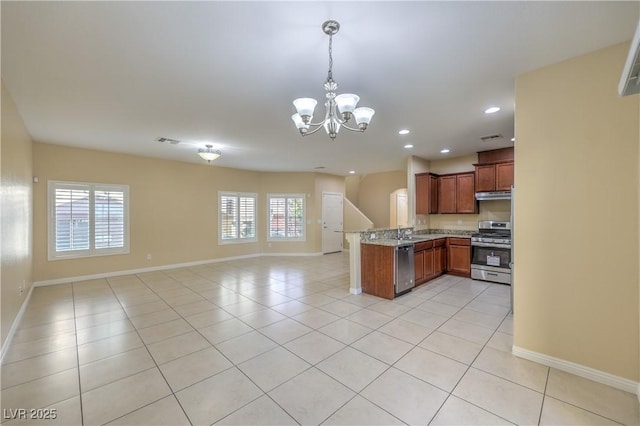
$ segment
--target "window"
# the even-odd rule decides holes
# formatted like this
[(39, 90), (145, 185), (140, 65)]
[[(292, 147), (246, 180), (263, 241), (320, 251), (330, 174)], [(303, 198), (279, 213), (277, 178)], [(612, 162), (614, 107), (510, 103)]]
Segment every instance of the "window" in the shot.
[(305, 199), (304, 194), (268, 194), (268, 240), (274, 240), (305, 241)]
[(48, 189), (49, 203), (49, 260), (113, 254), (129, 253), (128, 198), (128, 186), (99, 184), (50, 181)]
[(256, 242), (256, 217), (257, 195), (250, 193), (219, 192), (219, 243)]

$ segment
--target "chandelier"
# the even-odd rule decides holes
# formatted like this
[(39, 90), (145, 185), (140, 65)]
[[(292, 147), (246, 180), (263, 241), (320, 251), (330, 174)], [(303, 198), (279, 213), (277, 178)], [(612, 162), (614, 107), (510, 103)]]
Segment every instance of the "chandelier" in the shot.
[(207, 144), (205, 149), (199, 149), (198, 151), (198, 155), (203, 159), (210, 163), (215, 160), (221, 156), (221, 151), (219, 150), (215, 150), (213, 149), (213, 145)]
[[(364, 132), (375, 112), (373, 109), (365, 107), (356, 107), (360, 97), (354, 94), (344, 94), (336, 95), (337, 83), (333, 80), (332, 73), (333, 60), (332, 55), (332, 36), (339, 31), (340, 25), (337, 21), (329, 20), (322, 24), (322, 31), (329, 36), (329, 66), (327, 78), (324, 85), (326, 93), (325, 107), (326, 111), (324, 120), (316, 123), (312, 122), (313, 114), (317, 101), (312, 98), (298, 98), (292, 102), (298, 112), (291, 117), (302, 136), (313, 134), (323, 127), (331, 139), (335, 139), (341, 127), (354, 132)], [(350, 127), (347, 123), (351, 120), (353, 115), (357, 127)]]

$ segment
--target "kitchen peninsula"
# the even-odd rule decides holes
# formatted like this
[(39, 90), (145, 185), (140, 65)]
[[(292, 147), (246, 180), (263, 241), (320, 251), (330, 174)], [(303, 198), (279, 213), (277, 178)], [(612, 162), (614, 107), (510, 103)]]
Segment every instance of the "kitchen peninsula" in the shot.
[[(421, 230), (414, 234), (412, 228), (397, 228), (393, 229), (379, 229), (346, 233), (350, 246), (350, 270), (351, 274), (350, 291), (354, 294), (365, 293), (393, 300), (400, 293), (394, 286), (397, 279), (397, 257), (400, 248), (411, 247), (411, 262), (401, 261), (402, 268), (410, 268), (411, 286), (423, 284), (446, 272), (452, 274), (463, 276), (470, 276), (470, 238), (472, 231), (448, 230)], [(407, 276), (407, 271), (400, 271), (401, 275)]]

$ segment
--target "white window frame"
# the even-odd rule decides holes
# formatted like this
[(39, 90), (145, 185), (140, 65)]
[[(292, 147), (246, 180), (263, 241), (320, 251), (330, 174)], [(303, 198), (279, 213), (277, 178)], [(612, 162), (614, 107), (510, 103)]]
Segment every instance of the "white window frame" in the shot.
[[(306, 198), (305, 194), (297, 193), (281, 193), (277, 194), (267, 194), (267, 210), (266, 208), (267, 216), (267, 241), (280, 241), (284, 242), (301, 241), (306, 241)], [(281, 237), (277, 237), (271, 236), (270, 210), (271, 200), (275, 198), (284, 198), (286, 206), (286, 200), (294, 198), (302, 200), (302, 237), (289, 237), (285, 236)], [(285, 231), (287, 228), (287, 224), (289, 220), (289, 217), (285, 215)]]
[[(80, 182), (56, 181), (48, 181), (48, 261), (59, 260), (122, 254), (128, 254), (130, 251), (130, 235), (129, 194), (129, 186), (127, 185)], [(80, 250), (56, 251), (56, 207), (55, 203), (56, 197), (56, 189), (76, 189), (89, 191), (89, 248)], [(123, 204), (124, 224), (123, 247), (95, 248), (95, 191), (114, 191), (123, 193)]]
[[(230, 244), (249, 243), (258, 242), (258, 218), (257, 214), (258, 204), (258, 197), (257, 193), (236, 192), (230, 191), (218, 191), (218, 244), (221, 245)], [(236, 238), (223, 238), (222, 209), (222, 196), (227, 197), (235, 197), (237, 200), (237, 205), (240, 206), (240, 198), (253, 198), (254, 202), (254, 210), (253, 214), (254, 220), (254, 237), (242, 237), (240, 230), (240, 222), (239, 217), (237, 217), (236, 224)], [(238, 207), (237, 216), (241, 213)]]

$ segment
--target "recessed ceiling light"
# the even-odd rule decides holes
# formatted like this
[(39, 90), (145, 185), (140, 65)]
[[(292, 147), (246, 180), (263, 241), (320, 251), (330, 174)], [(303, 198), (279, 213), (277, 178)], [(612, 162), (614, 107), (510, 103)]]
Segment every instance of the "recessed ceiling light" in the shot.
[(487, 108), (484, 112), (486, 114), (490, 114), (495, 113), (499, 111), (500, 111), (500, 107), (495, 106)]
[(415, 146), (411, 144), (407, 144), (403, 146), (406, 149), (410, 149), (414, 147)]
[(513, 137), (512, 139), (511, 137), (511, 142), (515, 142), (515, 137)]
[(353, 170), (349, 171), (349, 174), (355, 174), (355, 172), (356, 171)]
[(398, 132), (401, 135), (405, 135), (410, 133), (410, 130), (406, 129), (403, 129)]
[(450, 150), (445, 148), (446, 149), (443, 149), (439, 152), (445, 154), (450, 152)]

